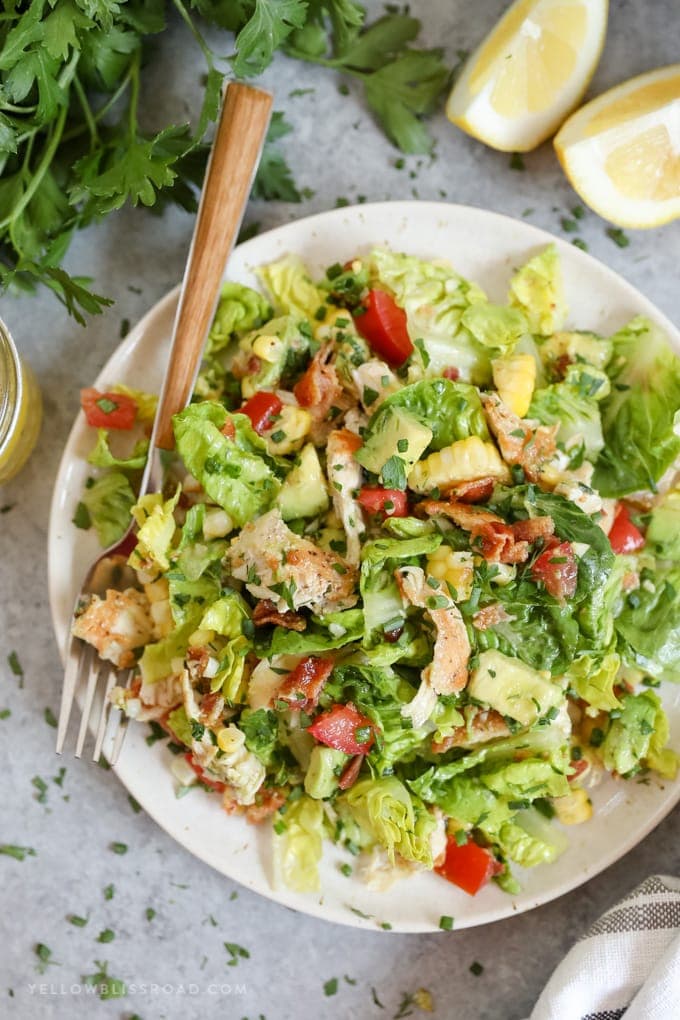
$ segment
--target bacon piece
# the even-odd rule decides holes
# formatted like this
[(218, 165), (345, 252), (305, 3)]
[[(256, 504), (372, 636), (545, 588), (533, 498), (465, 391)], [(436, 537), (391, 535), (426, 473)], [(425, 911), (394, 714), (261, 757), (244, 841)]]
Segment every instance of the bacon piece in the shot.
[(458, 484), (451, 491), (451, 496), (461, 502), (470, 504), (485, 503), (491, 498), (497, 479), (490, 477), (486, 477), (471, 481), (466, 481)]
[(477, 611), (473, 616), (473, 624), (476, 629), (481, 630), (485, 630), (499, 623), (506, 622), (512, 619), (501, 603), (493, 603)]
[(346, 409), (348, 405), (338, 378), (336, 368), (330, 361), (334, 351), (334, 343), (330, 342), (323, 345), (315, 354), (305, 372), (293, 387), (293, 392), (299, 405), (307, 409), (313, 418), (311, 438), (317, 445), (325, 440), (330, 424), (327, 419), (333, 405)]
[(447, 501), (424, 500), (416, 507), (421, 513), (423, 512), (430, 516), (445, 516), (451, 519), (464, 530), (470, 531), (474, 528), (489, 523), (504, 523), (503, 519), (489, 510), (451, 499)]
[(529, 555), (529, 542), (517, 540), (512, 526), (505, 523), (502, 518), (487, 509), (452, 500), (448, 502), (425, 500), (418, 507), (427, 514), (447, 516), (463, 529), (470, 532), (472, 548), (490, 562), (499, 562), (512, 564), (526, 561)]
[(206, 695), (201, 699), (200, 708), (199, 721), (205, 725), (213, 728), (220, 718), (224, 708), (224, 699), (221, 692), (217, 691)]
[(484, 742), (494, 738), (508, 735), (510, 731), (502, 715), (494, 710), (480, 710), (468, 724), (457, 728), (441, 741), (433, 741), (431, 747), (432, 752), (436, 754), (444, 753), (451, 748)]
[(537, 481), (543, 464), (556, 454), (556, 443), (555, 439), (559, 426), (538, 426), (535, 430), (510, 410), (495, 393), (486, 393), (481, 397), (488, 425), (498, 443), (502, 457), (509, 465), (518, 465), (523, 468), (528, 479), (533, 482)]
[(292, 672), (285, 677), (276, 695), (277, 698), (288, 702), (292, 710), (303, 710), (307, 713), (317, 706), (320, 694), (334, 667), (334, 660), (308, 656), (300, 661)]
[(278, 788), (273, 787), (271, 788), (262, 788), (257, 794), (255, 803), (246, 807), (245, 812), (246, 820), (252, 824), (259, 824), (278, 810), (286, 800), (286, 794)]
[(516, 541), (526, 541), (530, 543), (535, 542), (538, 538), (546, 539), (554, 534), (554, 520), (549, 516), (542, 516), (519, 521), (511, 525)]
[(254, 609), (252, 619), (255, 626), (260, 627), (268, 624), (272, 624), (300, 632), (306, 630), (307, 620), (299, 614), (291, 611), (280, 613), (273, 602), (268, 599), (259, 600)]
[(362, 754), (357, 754), (346, 765), (339, 779), (338, 785), (341, 790), (346, 790), (353, 786), (357, 779), (365, 756)]

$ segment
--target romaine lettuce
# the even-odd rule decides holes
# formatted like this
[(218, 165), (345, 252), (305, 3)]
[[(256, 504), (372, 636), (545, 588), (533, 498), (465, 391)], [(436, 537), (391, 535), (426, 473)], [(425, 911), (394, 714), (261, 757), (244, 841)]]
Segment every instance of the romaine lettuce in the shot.
[(617, 497), (639, 490), (655, 490), (656, 484), (680, 454), (680, 360), (671, 348), (663, 331), (648, 319), (639, 316), (612, 337), (614, 352), (608, 371), (613, 382), (611, 395), (601, 404), (605, 445), (595, 466), (594, 485), (604, 496)]
[(667, 493), (652, 511), (649, 525), (646, 535), (647, 546), (662, 560), (680, 561), (680, 491), (675, 490)]
[(640, 587), (628, 594), (621, 612), (615, 621), (615, 628), (619, 638), (619, 649), (627, 662), (645, 671), (655, 678), (680, 681), (680, 627), (678, 621), (680, 614), (680, 568), (675, 567), (669, 570), (642, 571)]
[(154, 562), (161, 571), (167, 571), (169, 567), (169, 556), (176, 530), (174, 514), (182, 490), (179, 483), (173, 496), (165, 501), (161, 493), (149, 493), (141, 496), (132, 508), (131, 512), (138, 525), (137, 544), (130, 556), (129, 563), (134, 567), (150, 561)]
[[(622, 699), (622, 708), (619, 716), (612, 721), (601, 747), (601, 752), (605, 766), (610, 771), (615, 771), (620, 775), (625, 776), (635, 771), (643, 764), (653, 768), (659, 766), (663, 775), (674, 775), (677, 767), (677, 755), (663, 747), (669, 732), (668, 723), (659, 699), (654, 692), (647, 690), (635, 695), (625, 695)], [(652, 747), (652, 738), (655, 734), (656, 738)]]
[(403, 784), (393, 776), (358, 781), (343, 797), (357, 823), (385, 848), (392, 863), (396, 852), (406, 859), (432, 867), (432, 853), (430, 838), (436, 826), (436, 821), (418, 798), (414, 798)]
[(525, 313), (532, 333), (544, 336), (548, 336), (563, 327), (566, 316), (566, 306), (564, 297), (561, 268), (557, 251), (554, 245), (550, 245), (541, 252), (533, 257), (515, 273), (510, 284), (510, 304)]
[(265, 444), (253, 431), (244, 415), (233, 415), (232, 420), (237, 428), (236, 439), (232, 441), (221, 433), (229, 414), (221, 405), (213, 402), (204, 402), (190, 405), (173, 417), (173, 424), (178, 450), (187, 468), (196, 477), (210, 497), (229, 514), (236, 526), (240, 527), (270, 507), (279, 489), (280, 484), (268, 462)]
[(87, 457), (88, 463), (101, 468), (117, 468), (122, 471), (138, 471), (144, 468), (150, 440), (142, 438), (136, 442), (132, 451), (127, 457), (118, 457), (113, 454), (109, 445), (109, 430), (99, 428), (97, 432), (97, 442)]
[(222, 286), (218, 305), (208, 338), (207, 354), (214, 354), (227, 346), (235, 332), (253, 329), (267, 321), (271, 316), (271, 309), (268, 302), (261, 294), (249, 287), (232, 281), (226, 281)]
[(131, 511), (135, 501), (134, 493), (126, 476), (118, 471), (113, 471), (97, 478), (84, 489), (81, 499), (87, 509), (98, 536), (100, 545), (107, 547), (120, 540), (131, 523)]
[(322, 856), (323, 838), (323, 803), (304, 795), (297, 800), (288, 802), (285, 814), (281, 817), (273, 832), (273, 851), (274, 885), (300, 892), (314, 892), (319, 890), (319, 864)]
[(614, 688), (621, 663), (620, 655), (611, 651), (604, 654), (583, 654), (573, 661), (565, 675), (569, 685), (576, 693), (578, 697), (587, 702), (592, 708), (606, 712), (620, 708), (620, 702), (614, 692)]
[(271, 296), (278, 313), (304, 319), (313, 320), (316, 312), (325, 303), (326, 295), (315, 286), (303, 261), (297, 255), (289, 254), (279, 260), (265, 265), (258, 270), (258, 274)]
[(599, 405), (595, 399), (581, 395), (575, 387), (565, 382), (554, 384), (534, 392), (527, 416), (532, 419), (536, 419), (543, 425), (559, 425), (557, 441), (565, 445), (578, 439), (582, 440), (586, 458), (594, 460), (604, 445)]
[(522, 336), (530, 330), (524, 313), (517, 308), (495, 305), (485, 302), (478, 302), (465, 309), (460, 322), (472, 335), (477, 342), (492, 350), (494, 357), (511, 353)]
[(371, 417), (366, 434), (366, 439), (379, 432), (391, 408), (402, 408), (433, 432), (429, 448), (433, 451), (440, 450), (458, 440), (475, 435), (486, 441), (489, 435), (478, 391), (475, 386), (440, 378), (417, 382), (402, 388), (385, 399)]

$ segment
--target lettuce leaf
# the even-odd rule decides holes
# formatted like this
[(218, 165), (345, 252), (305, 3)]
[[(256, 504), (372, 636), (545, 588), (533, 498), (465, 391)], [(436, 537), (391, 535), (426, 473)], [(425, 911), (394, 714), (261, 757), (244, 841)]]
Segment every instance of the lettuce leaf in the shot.
[(660, 680), (666, 679), (680, 682), (680, 628), (677, 623), (680, 616), (680, 568), (674, 566), (672, 569), (652, 571), (645, 569), (641, 572), (641, 586), (627, 595), (623, 609), (615, 621), (615, 628), (619, 638), (619, 649), (625, 660)]
[(297, 255), (289, 254), (279, 260), (258, 269), (258, 275), (268, 290), (278, 313), (304, 319), (313, 320), (316, 312), (325, 303), (326, 295), (313, 284), (307, 268), (302, 260)]
[(428, 449), (436, 451), (475, 434), (484, 440), (490, 439), (478, 391), (474, 386), (441, 378), (420, 381), (404, 387), (387, 397), (373, 414), (368, 425), (365, 439), (381, 430), (382, 424), (390, 408), (402, 408), (423, 424), (432, 430), (433, 436)]
[(215, 574), (229, 543), (223, 539), (206, 540), (203, 536), (203, 525), (205, 514), (205, 504), (198, 503), (188, 509), (176, 553), (176, 567), (187, 581), (196, 581), (213, 565)]
[(97, 441), (87, 458), (88, 462), (94, 466), (102, 468), (117, 468), (123, 471), (137, 471), (143, 469), (146, 461), (149, 444), (149, 439), (141, 439), (136, 442), (130, 455), (126, 457), (116, 457), (109, 448), (109, 430), (99, 428), (97, 432)]
[(601, 404), (605, 445), (595, 466), (594, 485), (606, 497), (619, 497), (638, 490), (656, 490), (656, 484), (680, 454), (680, 360), (671, 348), (663, 331), (648, 319), (639, 315), (612, 337), (614, 352), (608, 371), (613, 382), (611, 395)]
[(595, 709), (607, 712), (620, 708), (620, 702), (614, 692), (614, 688), (621, 663), (620, 656), (615, 652), (611, 651), (605, 654), (584, 654), (575, 659), (565, 674), (569, 686), (576, 691), (577, 695)]
[(126, 476), (117, 470), (98, 477), (83, 491), (82, 500), (88, 511), (101, 545), (107, 547), (119, 541), (125, 533), (131, 522), (131, 511), (135, 501), (134, 493)]
[(394, 862), (395, 853), (399, 853), (403, 858), (423, 864), (428, 868), (432, 868), (432, 853), (430, 837), (436, 826), (436, 821), (418, 798), (414, 798), (403, 784), (394, 775), (375, 779), (367, 779), (357, 782), (342, 798), (348, 807), (357, 824), (387, 850), (390, 861)]
[[(612, 721), (601, 747), (601, 752), (605, 766), (610, 771), (615, 771), (620, 775), (625, 776), (638, 770), (639, 766), (647, 764), (653, 768), (660, 765), (662, 774), (667, 775), (677, 767), (677, 756), (663, 746), (669, 734), (668, 722), (659, 699), (654, 692), (647, 690), (635, 695), (625, 695), (622, 699), (622, 707), (620, 715)], [(652, 738), (656, 733), (656, 739), (652, 748)], [(652, 756), (647, 762), (648, 755)]]
[(297, 632), (280, 627), (275, 627), (269, 647), (264, 651), (263, 657), (270, 658), (274, 655), (283, 654), (302, 655), (341, 648), (353, 642), (360, 641), (364, 633), (364, 619), (362, 610), (349, 610), (344, 613), (334, 614), (340, 617), (347, 617), (336, 627), (343, 628), (344, 633), (333, 632), (319, 626), (308, 625), (305, 631)]
[(320, 889), (319, 870), (323, 845), (323, 803), (303, 795), (296, 801), (288, 801), (285, 815), (280, 817), (282, 831), (273, 833), (273, 850), (274, 884), (279, 887), (284, 886), (297, 892), (315, 892)]
[(652, 511), (649, 526), (646, 533), (647, 546), (661, 559), (680, 562), (680, 491), (669, 491)]
[(137, 413), (136, 418), (137, 422), (147, 425), (152, 425), (154, 421), (158, 402), (158, 396), (149, 392), (130, 387), (121, 383), (116, 383), (111, 388), (113, 392), (123, 394), (133, 399), (137, 406)]
[(165, 501), (161, 493), (150, 493), (142, 495), (131, 511), (138, 525), (137, 544), (130, 556), (129, 561), (133, 567), (143, 561), (153, 560), (163, 572), (169, 569), (169, 554), (176, 530), (174, 512), (181, 493), (181, 485), (178, 484), (174, 496)]
[(462, 315), (461, 323), (472, 335), (476, 341), (485, 347), (492, 349), (494, 357), (511, 353), (522, 336), (529, 332), (528, 322), (523, 312), (516, 308), (496, 305), (485, 302), (479, 302), (468, 307)]
[(270, 507), (281, 485), (270, 466), (272, 459), (266, 455), (266, 446), (253, 430), (244, 415), (232, 415), (237, 430), (235, 440), (230, 440), (221, 433), (229, 413), (221, 405), (214, 402), (203, 402), (190, 405), (173, 417), (173, 424), (178, 451), (189, 471), (196, 477), (210, 497), (229, 514), (238, 528)]
[(172, 711), (168, 715), (167, 723), (177, 739), (187, 747), (191, 747), (193, 739), (191, 725), (186, 714), (183, 704)]
[(564, 381), (535, 391), (533, 395), (527, 417), (537, 420), (544, 425), (558, 424), (557, 442), (565, 444), (580, 438), (587, 458), (593, 461), (604, 446), (604, 441), (599, 406), (596, 400), (582, 395), (572, 386)]
[(175, 660), (183, 660), (186, 653), (190, 637), (197, 627), (198, 615), (193, 618), (189, 617), (184, 624), (178, 627), (160, 641), (146, 645), (139, 663), (140, 672), (144, 683), (151, 683), (167, 677), (174, 673), (173, 664)]
[(547, 842), (530, 833), (522, 826), (514, 822), (505, 822), (500, 828), (494, 839), (504, 855), (521, 866), (527, 868), (553, 862), (559, 856), (560, 850), (556, 844)]
[(525, 313), (532, 333), (547, 337), (562, 328), (566, 317), (566, 311), (560, 262), (556, 247), (552, 244), (531, 259), (515, 273), (510, 284), (510, 304)]
[(167, 574), (171, 612), (176, 625), (180, 626), (190, 618), (194, 619), (200, 612), (204, 611), (205, 606), (218, 598), (220, 591), (220, 578), (213, 573), (204, 573), (198, 578), (194, 580), (189, 580), (178, 571), (172, 570)]
[(227, 346), (235, 332), (253, 329), (265, 322), (271, 317), (271, 309), (269, 303), (260, 293), (249, 287), (232, 281), (226, 281), (222, 286), (218, 305), (209, 334), (206, 354), (213, 354)]

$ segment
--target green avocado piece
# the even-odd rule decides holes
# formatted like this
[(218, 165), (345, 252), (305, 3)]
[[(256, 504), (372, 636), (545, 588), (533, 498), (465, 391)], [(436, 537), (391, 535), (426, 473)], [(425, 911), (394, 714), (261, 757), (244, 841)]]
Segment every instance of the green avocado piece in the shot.
[(393, 456), (399, 457), (404, 462), (407, 478), (409, 473), (431, 442), (433, 435), (432, 430), (400, 407), (389, 407), (379, 419), (378, 427), (373, 430), (364, 444), (355, 456), (361, 465), (378, 475), (386, 462)]
[(302, 448), (298, 463), (290, 472), (286, 478), (277, 497), (277, 503), (281, 511), (282, 518), (287, 521), (297, 518), (308, 518), (315, 517), (325, 512), (330, 505), (324, 476), (316, 450), (311, 443)]
[(479, 655), (479, 664), (471, 674), (467, 689), (469, 695), (477, 701), (488, 705), (503, 715), (516, 720), (524, 726), (531, 726), (540, 716), (544, 716), (551, 708), (559, 706), (563, 699), (563, 691), (543, 674), (518, 659), (507, 656), (496, 650), (487, 650)]

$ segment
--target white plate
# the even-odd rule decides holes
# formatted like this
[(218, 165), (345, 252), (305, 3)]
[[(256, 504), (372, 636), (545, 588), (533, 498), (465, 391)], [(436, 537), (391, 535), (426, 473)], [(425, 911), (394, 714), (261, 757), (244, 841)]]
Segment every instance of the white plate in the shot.
[[(680, 784), (651, 780), (646, 784), (608, 780), (593, 791), (594, 817), (589, 823), (568, 829), (570, 846), (556, 863), (519, 874), (524, 889), (513, 898), (491, 884), (473, 898), (433, 874), (420, 874), (397, 883), (385, 893), (374, 892), (339, 871), (340, 852), (329, 843), (324, 852), (321, 894), (303, 894), (272, 888), (269, 826), (254, 827), (221, 811), (218, 798), (197, 792), (177, 801), (169, 766), (172, 759), (162, 743), (146, 746), (147, 727), (132, 725), (116, 772), (133, 796), (166, 831), (194, 855), (244, 885), (287, 906), (332, 921), (373, 929), (388, 921), (394, 931), (436, 931), (441, 914), (454, 916), (456, 928), (482, 924), (533, 908), (571, 890), (613, 863), (642, 839), (680, 800)], [(504, 301), (510, 272), (550, 241), (559, 246), (572, 325), (609, 334), (640, 312), (659, 322), (680, 353), (680, 334), (649, 302), (619, 276), (568, 243), (524, 223), (479, 209), (437, 203), (403, 202), (348, 207), (296, 221), (243, 243), (232, 255), (228, 277), (257, 287), (253, 269), (290, 251), (299, 254), (316, 273), (381, 243), (423, 257), (448, 257), (459, 272), (482, 285), (492, 300)], [(49, 592), (53, 621), (62, 656), (76, 589), (87, 565), (97, 552), (95, 536), (78, 530), (70, 523), (88, 471), (85, 457), (92, 444), (92, 434), (79, 413), (68, 440), (55, 485), (49, 531)], [(154, 391), (160, 382), (178, 292), (176, 288), (156, 305), (118, 347), (94, 384), (102, 389), (117, 381)], [(668, 686), (661, 694), (670, 719), (672, 744), (680, 748), (680, 687)]]

